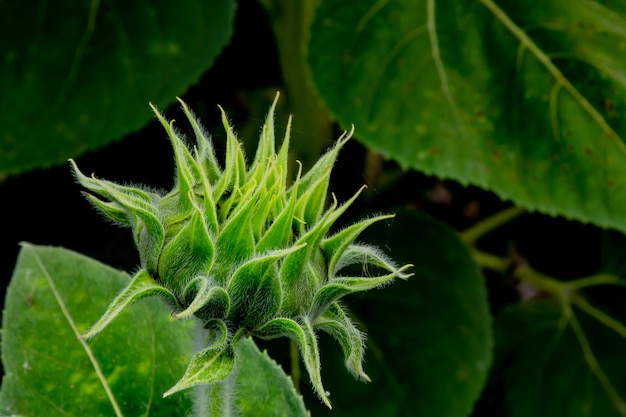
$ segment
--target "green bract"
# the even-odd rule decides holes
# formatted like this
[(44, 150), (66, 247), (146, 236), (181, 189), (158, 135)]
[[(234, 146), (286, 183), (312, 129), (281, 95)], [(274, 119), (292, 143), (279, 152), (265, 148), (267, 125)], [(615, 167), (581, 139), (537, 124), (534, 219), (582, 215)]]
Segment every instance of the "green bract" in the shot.
[[(382, 286), (396, 277), (409, 278), (404, 272), (410, 265), (399, 268), (374, 247), (353, 243), (358, 235), (371, 224), (391, 216), (383, 215), (363, 220), (329, 236), (332, 225), (357, 197), (360, 191), (340, 207), (335, 199), (325, 208), (331, 171), (340, 149), (351, 135), (346, 133), (303, 177), (300, 172), (291, 186), (288, 177), (288, 155), (290, 120), (281, 147), (276, 154), (273, 117), (276, 100), (268, 113), (254, 160), (247, 166), (243, 151), (222, 109), (222, 120), (227, 133), (225, 168), (220, 167), (208, 136), (182, 100), (182, 107), (195, 133), (196, 143), (193, 148), (153, 106), (154, 111), (167, 132), (174, 150), (177, 169), (175, 186), (167, 194), (121, 185), (83, 175), (71, 160), (78, 181), (93, 193), (87, 197), (99, 210), (118, 223), (131, 227), (141, 260), (141, 269), (111, 304), (99, 321), (82, 338), (89, 338), (99, 332), (126, 307), (147, 296), (160, 295), (172, 303), (176, 319), (196, 315), (213, 334), (209, 346), (194, 355), (184, 376), (165, 396), (193, 386), (221, 381), (234, 370), (236, 346), (241, 337), (249, 335), (263, 339), (286, 336), (297, 343), (315, 391), (326, 404), (330, 404), (321, 382), (319, 355), (315, 329), (327, 332), (341, 344), (347, 369), (360, 379), (369, 380), (362, 368), (364, 349), (363, 335), (354, 325), (338, 300), (345, 295)], [(385, 273), (379, 276), (341, 276), (341, 271), (350, 264), (373, 265)]]

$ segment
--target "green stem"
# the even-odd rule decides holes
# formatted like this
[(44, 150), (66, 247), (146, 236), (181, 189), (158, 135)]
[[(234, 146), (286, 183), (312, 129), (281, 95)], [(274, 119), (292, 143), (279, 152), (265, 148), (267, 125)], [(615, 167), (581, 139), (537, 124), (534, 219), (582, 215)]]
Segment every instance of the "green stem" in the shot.
[[(608, 274), (600, 274), (567, 282), (562, 282), (553, 278), (540, 273), (527, 266), (521, 266), (511, 271), (515, 277), (530, 284), (539, 289), (555, 296), (560, 302), (568, 322), (577, 338), (588, 366), (602, 386), (621, 415), (626, 417), (626, 402), (622, 399), (595, 357), (589, 342), (571, 306), (574, 305), (582, 311), (623, 337), (626, 337), (626, 326), (611, 317), (607, 314), (588, 303), (583, 297), (576, 293), (576, 290), (596, 285), (624, 285), (624, 279)], [(473, 257), (481, 267), (503, 273), (509, 271), (512, 265), (510, 260), (477, 250), (472, 250)]]
[(525, 212), (525, 209), (520, 207), (514, 206), (501, 211), (483, 220), (476, 223), (476, 224), (460, 233), (460, 237), (462, 241), (471, 246), (480, 238), (497, 228), (514, 219)]
[(234, 376), (232, 375), (219, 382), (209, 385), (202, 385), (194, 388), (193, 404), (194, 408), (194, 416), (201, 417), (228, 417), (237, 416), (238, 414), (234, 405), (234, 392), (233, 388), (234, 380)]
[[(626, 326), (590, 304), (580, 295), (575, 292), (580, 289), (598, 285), (625, 285), (625, 279), (609, 274), (600, 274), (567, 282), (563, 282), (540, 273), (529, 267), (525, 266), (514, 270), (513, 275), (517, 278), (532, 285), (536, 288), (553, 295), (565, 304), (568, 309), (570, 302), (581, 310), (621, 336), (626, 338)], [(483, 268), (503, 273), (510, 269), (510, 260), (477, 250), (473, 250), (472, 254), (476, 262)]]
[(590, 304), (582, 297), (576, 294), (572, 294), (570, 298), (571, 302), (581, 310), (618, 334), (623, 337), (626, 337), (626, 326), (611, 317), (604, 312), (598, 309)]
[[(515, 277), (530, 284), (540, 290), (554, 295), (560, 299), (568, 296), (569, 290), (565, 283), (543, 274), (527, 266), (522, 266), (511, 271)], [(477, 264), (483, 268), (492, 270), (501, 273), (505, 273), (510, 269), (511, 261), (501, 257), (475, 249), (472, 254)]]
[[(200, 385), (193, 388), (193, 394), (192, 398), (194, 414), (193, 415), (197, 417), (230, 417), (239, 415), (235, 403), (235, 375), (233, 371), (230, 376), (218, 382), (208, 385)], [(198, 351), (205, 347), (212, 340), (209, 330), (204, 328), (199, 320), (195, 327), (195, 350)]]
[(600, 274), (596, 275), (571, 281), (564, 283), (571, 290), (577, 290), (593, 286), (602, 285), (615, 285), (626, 286), (626, 280), (614, 275), (610, 274)]
[(298, 346), (296, 342), (290, 339), (290, 349), (291, 371), (291, 376), (294, 387), (296, 391), (300, 392), (299, 384), (301, 376), (300, 361), (300, 355)]
[(476, 262), (480, 267), (501, 273), (505, 273), (509, 267), (510, 263), (508, 259), (499, 257), (495, 255), (474, 249), (472, 252), (473, 257)]
[(313, 18), (317, 0), (304, 0), (300, 1), (286, 0), (261, 0), (270, 18), (278, 49), (283, 81), (286, 87), (286, 102), (289, 109), (295, 115), (291, 143), (297, 159), (301, 161), (305, 168), (311, 167), (325, 149), (332, 141), (332, 123), (328, 112), (317, 93), (312, 83), (310, 71), (306, 61), (309, 30)]
[[(571, 281), (561, 281), (541, 273), (527, 266), (521, 266), (512, 271), (515, 277), (532, 285), (539, 289), (555, 295), (565, 293), (572, 293), (581, 289), (599, 285), (615, 285), (626, 286), (626, 280), (614, 275), (608, 274), (600, 274)], [(501, 273), (505, 273), (510, 269), (511, 263), (509, 259), (497, 256), (477, 249), (473, 249), (472, 254), (474, 259), (480, 267)]]

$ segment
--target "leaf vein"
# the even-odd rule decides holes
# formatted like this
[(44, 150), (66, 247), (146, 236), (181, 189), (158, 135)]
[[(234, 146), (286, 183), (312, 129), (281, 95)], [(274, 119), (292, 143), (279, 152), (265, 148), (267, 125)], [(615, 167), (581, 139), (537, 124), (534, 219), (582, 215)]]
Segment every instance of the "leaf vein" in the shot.
[(620, 415), (626, 416), (626, 404), (619, 394), (602, 368), (596, 358), (585, 334), (573, 310), (569, 310), (569, 322), (577, 338), (585, 359), (591, 371), (596, 377), (613, 403)]
[(427, 0), (427, 29), (429, 36), (431, 47), (431, 51), (433, 59), (439, 78), (441, 86), (441, 89), (445, 97), (459, 131), (464, 134), (466, 133), (457, 107), (454, 101), (450, 88), (446, 71), (441, 58), (439, 47), (439, 42), (437, 34), (435, 0)]
[(45, 278), (63, 314), (75, 335), (88, 357), (109, 399), (117, 417), (123, 417), (123, 415), (100, 367), (89, 345), (83, 340), (79, 338), (80, 334), (56, 286), (52, 277), (49, 273), (36, 251), (31, 250), (36, 262)]
[(55, 102), (60, 106), (64, 101), (72, 84), (76, 79), (85, 53), (96, 27), (96, 21), (100, 7), (100, 0), (92, 0), (87, 20), (87, 24), (73, 58), (68, 75)]
[[(521, 28), (515, 24), (505, 12), (491, 0), (480, 0), (483, 5), (499, 20), (524, 47), (530, 51), (533, 55), (563, 87), (572, 97), (582, 107), (604, 132), (611, 142), (613, 142), (622, 153), (626, 154), (626, 145), (604, 118), (581, 93), (563, 74), (553, 62), (547, 54), (543, 52)], [(435, 0), (429, 0), (430, 3)]]

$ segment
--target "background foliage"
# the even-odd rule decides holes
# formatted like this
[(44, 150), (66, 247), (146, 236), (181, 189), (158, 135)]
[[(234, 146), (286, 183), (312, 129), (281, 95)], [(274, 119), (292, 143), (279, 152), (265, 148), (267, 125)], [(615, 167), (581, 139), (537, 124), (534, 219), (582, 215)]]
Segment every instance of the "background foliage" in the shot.
[[(3, 291), (16, 269), (3, 314), (3, 362), (7, 372), (0, 397), (0, 407), (20, 402), (15, 377), (29, 372), (29, 355), (53, 357), (69, 331), (44, 270), (51, 270), (70, 300), (105, 305), (114, 286), (98, 292), (99, 285), (125, 279), (122, 273), (63, 250), (24, 245), (18, 266), (18, 241), (66, 247), (131, 273), (139, 262), (129, 232), (106, 225), (84, 200), (63, 161), (70, 157), (101, 178), (169, 188), (173, 166), (169, 144), (146, 104), (150, 101), (180, 120), (174, 97), (179, 94), (206, 124), (220, 153), (225, 139), (219, 125), (218, 102), (226, 109), (252, 153), (265, 112), (277, 89), (282, 92), (276, 124), (284, 127), (288, 113), (294, 113), (293, 154), (307, 168), (343, 129), (356, 125), (355, 139), (341, 152), (331, 187), (342, 202), (365, 182), (370, 189), (345, 218), (395, 211), (396, 219), (371, 231), (363, 240), (379, 244), (401, 262), (415, 263), (415, 278), (350, 300), (348, 305), (369, 336), (366, 369), (374, 382), (365, 384), (352, 380), (341, 364), (341, 351), (321, 337), (323, 372), (335, 410), (325, 410), (304, 382), (299, 388), (312, 415), (362, 415), (363, 409), (381, 416), (626, 416), (623, 288), (626, 218), (625, 84), (626, 6), (618, 0), (545, 1), (537, 3), (502, 0), (382, 0), (336, 1), (240, 0), (124, 3), (96, 0), (77, 4), (0, 2), (0, 196), (0, 213), (6, 224), (1, 237)], [(261, 344), (297, 382), (299, 369), (291, 360), (287, 343)], [(104, 281), (76, 270), (85, 262), (102, 272)], [(251, 344), (251, 355), (273, 372), (277, 368)], [(159, 327), (153, 323), (132, 344), (140, 352), (142, 341)], [(190, 408), (182, 395), (172, 407), (182, 414)], [(55, 341), (38, 347), (44, 327)], [(50, 401), (65, 411), (67, 394)], [(175, 361), (157, 372), (177, 373)], [(244, 390), (267, 396), (253, 383)], [(187, 356), (190, 346), (180, 346), (179, 356)], [(115, 348), (105, 347), (103, 355), (117, 355)], [(288, 400), (299, 414), (299, 398)], [(159, 407), (153, 406), (144, 415), (157, 415)], [(141, 388), (141, 380), (127, 380)]]

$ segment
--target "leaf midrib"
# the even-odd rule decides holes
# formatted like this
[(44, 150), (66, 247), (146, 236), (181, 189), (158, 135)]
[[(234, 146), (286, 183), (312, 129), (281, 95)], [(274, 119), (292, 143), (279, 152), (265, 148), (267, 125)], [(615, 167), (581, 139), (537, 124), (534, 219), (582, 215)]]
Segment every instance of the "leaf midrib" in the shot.
[(80, 333), (59, 292), (55, 285), (52, 277), (44, 265), (36, 250), (29, 245), (26, 245), (24, 249), (29, 249), (46, 280), (64, 316), (89, 359), (97, 376), (101, 383), (117, 417), (124, 417), (111, 389), (89, 345), (84, 340), (79, 339)]
[(479, 0), (511, 33), (524, 47), (530, 51), (533, 55), (550, 73), (555, 79), (557, 84), (562, 85), (565, 89), (591, 117), (599, 126), (604, 132), (610, 141), (614, 143), (621, 152), (626, 155), (626, 146), (620, 137), (606, 121), (603, 117), (568, 79), (563, 74), (554, 64), (548, 55), (544, 53), (522, 29), (514, 23), (508, 15), (492, 0)]

